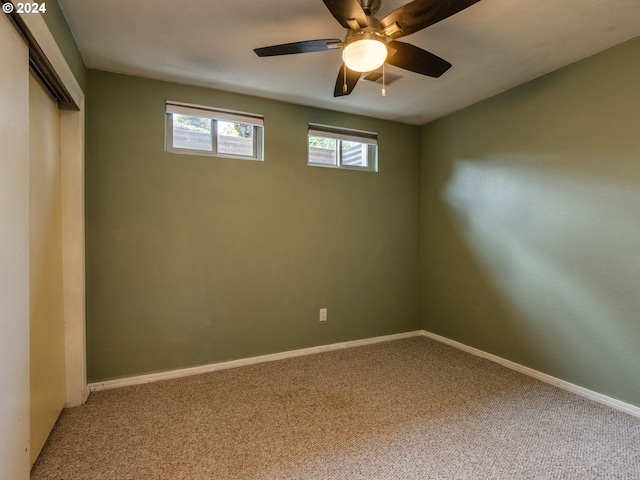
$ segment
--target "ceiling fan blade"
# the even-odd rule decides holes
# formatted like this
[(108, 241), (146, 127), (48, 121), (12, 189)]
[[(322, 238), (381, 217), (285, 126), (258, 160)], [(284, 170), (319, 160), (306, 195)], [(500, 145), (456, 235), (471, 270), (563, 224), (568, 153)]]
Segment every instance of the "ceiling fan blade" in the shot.
[(258, 48), (254, 49), (254, 52), (260, 57), (264, 57), (314, 52), (318, 52), (340, 48), (343, 42), (339, 39), (321, 39), (319, 40), (313, 40), (297, 42)]
[(397, 9), (380, 21), (383, 30), (388, 37), (394, 39), (411, 34), (425, 28), (459, 12), (481, 0), (413, 0), (413, 1)]
[[(361, 72), (356, 72), (347, 68), (343, 63), (340, 68), (336, 82), (334, 92), (334, 97), (345, 96), (351, 94), (361, 76)], [(345, 89), (345, 70), (346, 72), (346, 92)]]
[(332, 14), (344, 28), (351, 29), (355, 26), (353, 22), (355, 21), (360, 28), (364, 28), (368, 26), (366, 15), (358, 0), (323, 0), (326, 6)]
[(439, 77), (449, 69), (452, 65), (445, 60), (429, 52), (410, 44), (397, 41), (388, 42), (389, 52), (386, 62), (390, 64), (413, 72), (432, 77)]

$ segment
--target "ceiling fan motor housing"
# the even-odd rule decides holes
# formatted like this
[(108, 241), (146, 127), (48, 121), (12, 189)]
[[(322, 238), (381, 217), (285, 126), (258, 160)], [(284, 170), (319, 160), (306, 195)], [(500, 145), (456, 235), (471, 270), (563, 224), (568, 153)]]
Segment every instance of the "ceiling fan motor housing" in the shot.
[(365, 38), (381, 40), (381, 41), (386, 42), (386, 37), (384, 34), (379, 20), (371, 16), (367, 16), (368, 26), (364, 28), (352, 29), (348, 30), (345, 40), (345, 44), (349, 43), (356, 40)]
[(348, 33), (343, 43), (343, 47), (346, 47), (352, 43), (364, 40), (373, 40), (377, 41), (381, 43), (386, 47), (387, 41), (385, 36), (378, 32), (372, 31), (366, 31), (365, 30), (358, 32), (354, 32), (352, 31)]

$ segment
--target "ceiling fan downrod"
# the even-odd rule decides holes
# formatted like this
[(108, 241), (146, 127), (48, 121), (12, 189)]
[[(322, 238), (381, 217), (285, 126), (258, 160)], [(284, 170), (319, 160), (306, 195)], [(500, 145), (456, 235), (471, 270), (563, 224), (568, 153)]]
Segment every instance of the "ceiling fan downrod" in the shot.
[(361, 6), (367, 17), (374, 16), (378, 11), (381, 5), (381, 0), (358, 0), (358, 2)]

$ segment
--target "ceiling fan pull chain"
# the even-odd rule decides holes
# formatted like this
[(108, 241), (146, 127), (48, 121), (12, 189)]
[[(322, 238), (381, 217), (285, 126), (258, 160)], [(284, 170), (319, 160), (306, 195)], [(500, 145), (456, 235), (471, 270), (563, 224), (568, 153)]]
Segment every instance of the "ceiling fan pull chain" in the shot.
[(385, 79), (385, 66), (383, 62), (382, 69), (382, 93), (381, 91), (382, 97), (384, 97), (386, 96)]
[(343, 93), (346, 94), (347, 94), (348, 91), (347, 80), (346, 65), (347, 64), (343, 63), (343, 81), (344, 79), (343, 86)]

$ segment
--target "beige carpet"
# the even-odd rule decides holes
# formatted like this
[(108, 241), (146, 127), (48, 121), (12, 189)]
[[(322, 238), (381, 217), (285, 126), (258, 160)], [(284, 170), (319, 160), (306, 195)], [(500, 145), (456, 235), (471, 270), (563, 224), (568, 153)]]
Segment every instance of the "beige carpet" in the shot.
[(640, 479), (640, 420), (424, 338), (411, 339), (297, 358), (163, 382), (93, 393), (85, 406), (64, 411), (32, 472), (32, 480), (133, 479), (604, 479)]

